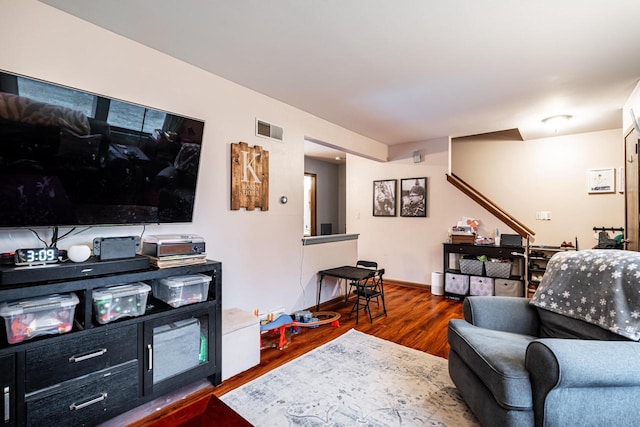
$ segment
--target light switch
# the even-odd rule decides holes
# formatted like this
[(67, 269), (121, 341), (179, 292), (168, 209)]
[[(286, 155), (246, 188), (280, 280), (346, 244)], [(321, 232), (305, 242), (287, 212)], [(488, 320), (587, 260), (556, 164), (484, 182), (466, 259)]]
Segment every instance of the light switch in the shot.
[(551, 218), (551, 212), (549, 211), (537, 211), (536, 214), (536, 220), (538, 220), (549, 221)]

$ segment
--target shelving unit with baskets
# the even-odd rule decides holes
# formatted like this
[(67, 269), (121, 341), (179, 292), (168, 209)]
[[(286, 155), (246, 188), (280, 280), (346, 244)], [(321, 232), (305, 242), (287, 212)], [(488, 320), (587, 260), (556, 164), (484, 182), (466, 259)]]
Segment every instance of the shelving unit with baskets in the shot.
[[(454, 299), (461, 299), (468, 295), (524, 296), (524, 247), (484, 246), (480, 245), (443, 243), (443, 271), (445, 275), (445, 296)], [(488, 261), (481, 261), (476, 258), (483, 255)], [(503, 262), (496, 262), (491, 260), (500, 260)]]
[(563, 247), (557, 246), (538, 245), (534, 246), (529, 246), (527, 256), (527, 296), (531, 298), (539, 285), (546, 270), (548, 262), (555, 253), (567, 251), (575, 251), (577, 247)]

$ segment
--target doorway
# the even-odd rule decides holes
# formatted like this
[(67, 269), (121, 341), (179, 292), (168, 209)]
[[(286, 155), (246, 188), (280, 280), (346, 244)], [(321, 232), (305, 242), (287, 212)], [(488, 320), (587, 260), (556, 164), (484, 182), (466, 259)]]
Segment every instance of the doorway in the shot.
[(316, 192), (315, 227), (312, 236), (346, 233), (346, 153), (340, 151), (333, 145), (328, 145), (317, 140), (311, 140), (307, 137), (304, 142), (304, 173), (316, 174)]

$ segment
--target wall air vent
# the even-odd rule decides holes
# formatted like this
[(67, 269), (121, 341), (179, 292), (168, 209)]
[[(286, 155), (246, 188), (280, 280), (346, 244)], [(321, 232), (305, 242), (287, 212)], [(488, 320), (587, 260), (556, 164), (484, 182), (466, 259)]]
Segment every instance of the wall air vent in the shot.
[(256, 136), (266, 137), (272, 139), (279, 141), (283, 141), (283, 128), (281, 127), (256, 118)]

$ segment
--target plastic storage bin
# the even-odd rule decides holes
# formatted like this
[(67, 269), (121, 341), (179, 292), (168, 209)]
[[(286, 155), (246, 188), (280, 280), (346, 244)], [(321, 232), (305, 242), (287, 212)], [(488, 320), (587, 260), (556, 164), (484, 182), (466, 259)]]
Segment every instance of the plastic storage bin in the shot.
[(202, 274), (193, 274), (195, 275), (175, 276), (159, 280), (153, 284), (153, 296), (163, 301), (175, 308), (185, 305), (201, 302), (207, 299), (209, 283), (213, 280), (210, 276)]
[(151, 290), (150, 286), (142, 282), (137, 282), (129, 284), (97, 289), (93, 290), (93, 304), (96, 321), (101, 324), (105, 324), (124, 317), (133, 317), (141, 315), (145, 313), (148, 294)]
[(4, 319), (8, 344), (13, 344), (42, 335), (67, 333), (72, 330), (74, 319), (75, 308), (79, 301), (77, 296), (73, 293), (56, 294), (0, 303), (0, 314)]

